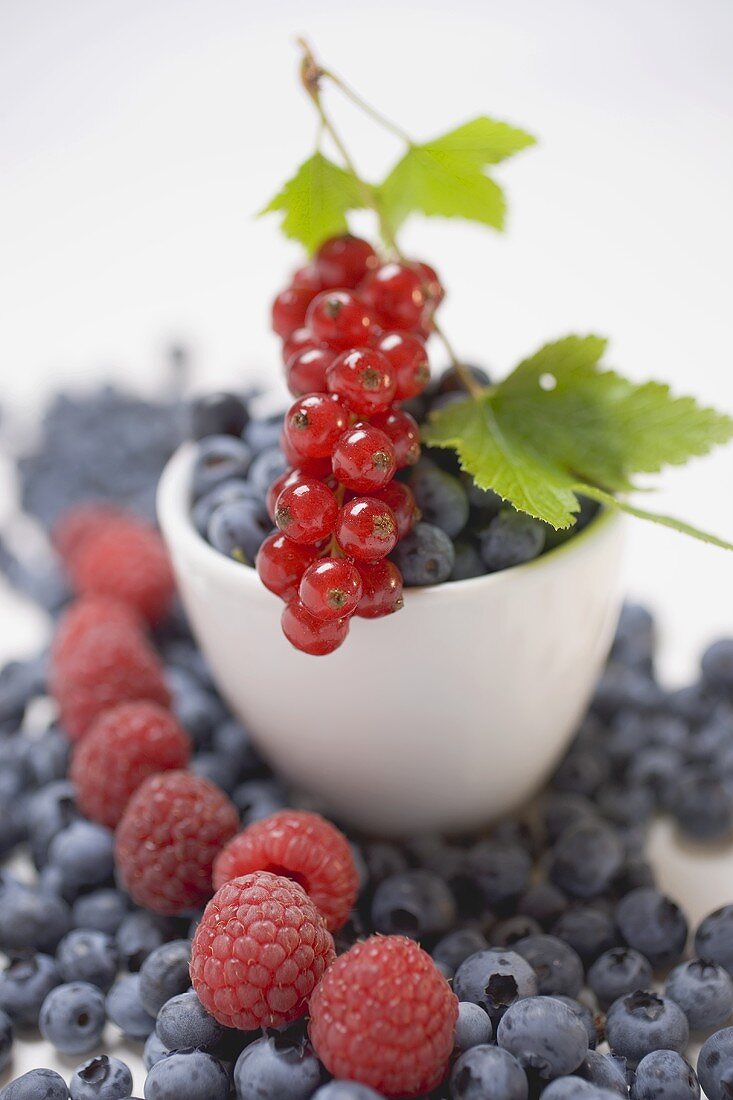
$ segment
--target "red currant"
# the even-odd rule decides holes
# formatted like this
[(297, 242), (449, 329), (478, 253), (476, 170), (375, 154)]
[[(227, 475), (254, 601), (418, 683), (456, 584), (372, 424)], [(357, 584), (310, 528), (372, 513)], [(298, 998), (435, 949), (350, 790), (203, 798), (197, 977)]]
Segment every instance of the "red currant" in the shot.
[(395, 400), (400, 401), (410, 399), (423, 392), (430, 380), (430, 369), (428, 357), (424, 342), (421, 338), (411, 333), (392, 331), (382, 333), (372, 341), (372, 346), (382, 353), (391, 365), (395, 376), (396, 384)]
[(317, 619), (330, 620), (353, 614), (361, 598), (362, 592), (362, 582), (359, 572), (352, 562), (338, 558), (323, 558), (309, 566), (304, 572), (300, 583), (299, 594), (302, 603)]
[(427, 301), (420, 276), (412, 267), (395, 262), (388, 262), (366, 276), (360, 288), (363, 299), (367, 307), (372, 311), (378, 323), (385, 329), (415, 330), (420, 328), (425, 310)]
[(320, 271), (316, 263), (310, 262), (295, 271), (291, 281), (291, 286), (294, 288), (310, 290), (314, 296), (324, 289), (326, 284), (324, 282)]
[(388, 360), (379, 351), (369, 348), (355, 347), (336, 356), (327, 371), (326, 380), (329, 391), (338, 395), (358, 415), (370, 416), (387, 409), (394, 399), (396, 390), (396, 380)]
[(434, 311), (443, 300), (445, 296), (445, 291), (434, 269), (427, 263), (420, 261), (415, 261), (412, 265), (420, 277), (427, 301)]
[(307, 309), (306, 324), (311, 329), (316, 343), (325, 343), (337, 350), (358, 346), (367, 342), (372, 323), (371, 313), (353, 291), (336, 289), (319, 293), (311, 302)]
[(328, 487), (321, 482), (311, 478), (307, 478), (285, 488), (280, 494), (276, 502), (275, 521), (279, 529), (289, 538), (298, 543), (313, 545), (328, 537), (334, 531), (339, 511), (335, 496)]
[(342, 550), (349, 556), (361, 561), (372, 562), (380, 560), (388, 555), (396, 544), (398, 535), (396, 519), (391, 509), (381, 501), (370, 497), (356, 497), (343, 506), (339, 513), (336, 530), (337, 540)]
[(413, 417), (402, 409), (393, 407), (387, 411), (371, 418), (371, 425), (385, 433), (393, 444), (398, 469), (416, 464), (421, 454), (419, 426)]
[(414, 525), (419, 519), (420, 513), (411, 489), (401, 481), (393, 480), (386, 487), (374, 494), (374, 499), (381, 501), (389, 507), (395, 515), (398, 531), (398, 540), (403, 539), (412, 529)]
[(287, 339), (299, 328), (303, 326), (308, 308), (314, 297), (314, 291), (306, 288), (288, 287), (275, 298), (272, 308), (272, 326), (275, 332), (283, 339)]
[(323, 479), (331, 474), (331, 462), (325, 458), (316, 458), (310, 459), (301, 452), (286, 435), (284, 430), (280, 438), (280, 444), (287, 461), (291, 466), (299, 468), (306, 476), (317, 479)]
[(330, 621), (319, 619), (312, 615), (298, 599), (294, 599), (284, 609), (281, 622), (283, 632), (290, 643), (296, 648), (307, 654), (319, 656), (326, 655), (337, 649), (344, 641), (348, 633), (349, 619), (345, 617)]
[(333, 474), (348, 489), (361, 493), (382, 488), (393, 478), (397, 467), (394, 447), (386, 434), (368, 424), (356, 424), (342, 435), (333, 450), (332, 458)]
[(289, 337), (284, 340), (282, 347), (282, 360), (287, 365), (291, 358), (298, 352), (317, 346), (309, 329), (303, 326), (295, 329)]
[(294, 449), (309, 459), (328, 458), (349, 424), (349, 413), (342, 403), (333, 395), (325, 393), (309, 393), (296, 401), (290, 408), (285, 418), (284, 427), (285, 436)]
[(358, 617), (369, 618), (376, 618), (385, 616), (401, 609), (404, 605), (402, 577), (398, 568), (388, 559), (371, 564), (360, 562), (358, 568), (361, 575), (363, 594), (355, 613)]
[(336, 354), (331, 349), (315, 346), (307, 346), (295, 352), (287, 362), (286, 371), (287, 383), (291, 393), (296, 396), (307, 393), (320, 392), (326, 390), (326, 373)]
[(297, 544), (283, 534), (276, 532), (267, 537), (259, 549), (256, 560), (256, 567), (260, 578), (266, 587), (284, 600), (289, 601), (297, 595), (301, 578), (308, 567), (318, 559), (319, 551), (316, 547)]
[(360, 238), (347, 234), (329, 239), (323, 243), (316, 254), (315, 263), (325, 287), (355, 288), (369, 271), (378, 265), (378, 259), (374, 250), (368, 242)]

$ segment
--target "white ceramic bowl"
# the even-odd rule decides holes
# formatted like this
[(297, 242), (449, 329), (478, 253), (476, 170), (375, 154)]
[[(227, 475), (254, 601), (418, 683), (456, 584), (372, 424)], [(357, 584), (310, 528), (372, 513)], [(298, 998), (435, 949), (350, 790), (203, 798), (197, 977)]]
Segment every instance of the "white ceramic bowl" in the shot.
[(354, 618), (346, 644), (327, 658), (313, 658), (293, 650), (280, 631), (281, 602), (261, 585), (256, 572), (216, 552), (198, 535), (189, 518), (189, 485), (194, 449), (189, 444), (174, 455), (163, 474), (158, 493), (158, 518), (173, 560), (183, 602), (221, 692), (276, 769), (342, 819), (373, 833), (403, 835), (436, 830), (459, 831), (476, 827), (521, 805), (539, 786), (559, 760), (586, 705), (607, 653), (619, 610), (622, 522), (616, 512), (602, 514), (580, 535), (535, 561), (494, 575), (407, 592), (404, 611), (372, 622)]

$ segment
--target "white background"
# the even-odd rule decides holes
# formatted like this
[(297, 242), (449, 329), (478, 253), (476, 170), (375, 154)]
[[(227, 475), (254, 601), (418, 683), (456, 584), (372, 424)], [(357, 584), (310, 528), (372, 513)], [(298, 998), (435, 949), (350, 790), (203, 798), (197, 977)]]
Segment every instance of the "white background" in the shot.
[[(610, 361), (636, 379), (661, 378), (733, 412), (732, 311), (733, 86), (730, 75), (733, 11), (730, 0), (444, 0), (298, 3), (279, 0), (0, 0), (0, 396), (11, 411), (28, 413), (59, 384), (84, 386), (110, 374), (148, 389), (167, 340), (183, 338), (194, 347), (197, 386), (279, 380), (278, 346), (268, 330), (268, 304), (300, 254), (280, 237), (275, 221), (252, 216), (313, 146), (314, 118), (296, 82), (294, 35), (308, 33), (325, 60), (418, 137), (428, 137), (481, 111), (526, 126), (541, 144), (500, 169), (511, 204), (506, 236), (454, 222), (411, 222), (404, 236), (407, 249), (435, 264), (449, 290), (443, 320), (460, 352), (502, 372), (542, 342), (569, 332), (595, 331), (612, 337)], [(674, 680), (690, 671), (700, 646), (717, 633), (732, 632), (731, 557), (657, 528), (629, 524), (628, 586), (655, 606), (664, 627), (664, 671)], [(653, 504), (733, 539), (733, 448), (665, 476)], [(379, 175), (399, 149), (348, 108), (337, 114), (365, 174)], [(0, 654), (32, 649), (39, 622), (0, 589)], [(8, 520), (12, 505), (7, 491), (0, 501), (0, 523)]]

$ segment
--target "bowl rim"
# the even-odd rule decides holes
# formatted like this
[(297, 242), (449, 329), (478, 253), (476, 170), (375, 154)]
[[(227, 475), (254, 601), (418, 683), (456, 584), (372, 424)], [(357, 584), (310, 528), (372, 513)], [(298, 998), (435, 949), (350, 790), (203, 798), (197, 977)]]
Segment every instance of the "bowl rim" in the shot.
[[(186, 553), (186, 559), (196, 561), (201, 569), (219, 574), (222, 580), (252, 586), (270, 599), (273, 594), (260, 582), (256, 569), (228, 557), (212, 547), (197, 530), (192, 522), (189, 491), (190, 477), (196, 453), (196, 442), (188, 441), (179, 446), (164, 466), (156, 492), (156, 511), (160, 527), (166, 541), (171, 545), (181, 545)], [(435, 585), (409, 588), (409, 599), (434, 599), (449, 592), (457, 594), (510, 582), (532, 571), (550, 567), (560, 560), (584, 551), (589, 543), (594, 543), (606, 532), (621, 525), (624, 517), (619, 509), (602, 506), (598, 513), (582, 531), (532, 560), (497, 572), (456, 581), (448, 581)]]

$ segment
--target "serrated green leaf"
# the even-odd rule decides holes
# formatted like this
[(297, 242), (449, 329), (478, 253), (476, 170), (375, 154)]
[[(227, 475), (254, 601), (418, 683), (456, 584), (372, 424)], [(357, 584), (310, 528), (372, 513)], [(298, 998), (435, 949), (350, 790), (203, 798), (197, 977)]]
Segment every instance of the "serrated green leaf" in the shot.
[(499, 229), (503, 228), (505, 213), (504, 195), (498, 184), (486, 174), (487, 166), (496, 164), (534, 143), (535, 139), (525, 132), (502, 122), (481, 116), (427, 143), (412, 145), (378, 189), (380, 203), (389, 223), (395, 228), (410, 214), (417, 211), (429, 216), (460, 217)]
[(621, 498), (617, 498), (594, 487), (594, 486), (578, 486), (580, 492), (607, 506), (617, 508), (637, 518), (656, 523), (706, 543), (728, 550), (733, 550), (733, 543), (706, 532), (674, 517), (642, 509)]
[(327, 237), (347, 232), (347, 227), (346, 212), (364, 207), (364, 198), (358, 182), (352, 174), (342, 169), (318, 152), (300, 165), (294, 176), (285, 183), (280, 191), (259, 213), (283, 212), (282, 229), (285, 235), (301, 242), (311, 254)]

